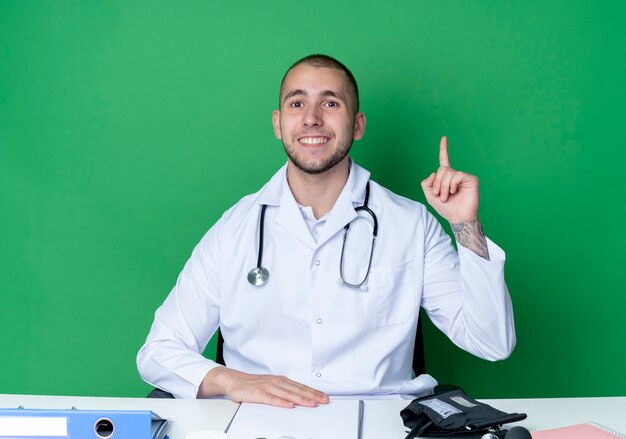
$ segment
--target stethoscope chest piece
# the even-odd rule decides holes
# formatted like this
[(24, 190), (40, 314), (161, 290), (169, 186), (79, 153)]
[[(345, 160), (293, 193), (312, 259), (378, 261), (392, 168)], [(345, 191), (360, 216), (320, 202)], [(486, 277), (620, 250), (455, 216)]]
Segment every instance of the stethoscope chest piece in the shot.
[(254, 268), (250, 270), (247, 276), (247, 279), (250, 284), (254, 286), (261, 286), (267, 283), (269, 276), (269, 271), (265, 268), (260, 266)]
[(260, 229), (259, 243), (258, 254), (257, 266), (248, 272), (247, 279), (250, 284), (254, 286), (262, 286), (266, 284), (269, 278), (269, 272), (266, 268), (262, 266), (263, 244), (264, 221), (267, 205), (263, 204), (261, 210), (259, 229)]

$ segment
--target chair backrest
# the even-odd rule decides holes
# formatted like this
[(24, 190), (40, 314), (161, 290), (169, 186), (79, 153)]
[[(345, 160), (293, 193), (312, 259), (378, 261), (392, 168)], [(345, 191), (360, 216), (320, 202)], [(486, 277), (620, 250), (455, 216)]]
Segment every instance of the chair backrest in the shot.
[(424, 314), (425, 313), (421, 312), (416, 329), (416, 335), (414, 347), (413, 361), (412, 362), (413, 370), (417, 376), (426, 373), (425, 359), (424, 350), (423, 329), (422, 324)]
[[(413, 370), (417, 376), (421, 374), (425, 373), (424, 346), (423, 337), (422, 320), (422, 316), (420, 316), (416, 329), (416, 335), (413, 359), (412, 364)], [(223, 354), (223, 350), (224, 340), (221, 332), (218, 327), (217, 335), (218, 335), (215, 361), (221, 365), (225, 365)], [(174, 398), (173, 395), (160, 389), (156, 388), (148, 394), (147, 398)]]
[(216, 348), (216, 354), (215, 361), (220, 364), (225, 366), (225, 363), (223, 355), (223, 350), (224, 340), (220, 329), (218, 327), (218, 333), (217, 331), (218, 336)]

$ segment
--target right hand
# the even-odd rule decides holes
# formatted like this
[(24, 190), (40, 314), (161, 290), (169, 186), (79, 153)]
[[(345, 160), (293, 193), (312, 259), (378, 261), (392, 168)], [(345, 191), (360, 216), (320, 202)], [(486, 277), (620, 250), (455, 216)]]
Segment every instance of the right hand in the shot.
[(328, 395), (320, 391), (301, 384), (283, 376), (255, 374), (248, 374), (219, 366), (208, 372), (200, 386), (198, 398), (225, 395), (234, 402), (245, 402), (258, 403), (287, 408), (292, 408), (297, 406), (315, 407), (320, 404), (326, 404), (329, 400)]
[(479, 196), (479, 183), (477, 177), (451, 168), (448, 150), (447, 139), (444, 135), (440, 140), (439, 155), (439, 168), (422, 182), (422, 188), (429, 204), (444, 218), (452, 224), (474, 221), (478, 218)]

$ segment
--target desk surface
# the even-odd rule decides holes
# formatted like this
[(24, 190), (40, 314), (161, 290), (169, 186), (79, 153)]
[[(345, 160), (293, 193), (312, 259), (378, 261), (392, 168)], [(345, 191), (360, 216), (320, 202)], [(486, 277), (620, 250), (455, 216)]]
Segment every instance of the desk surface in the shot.
[[(108, 409), (151, 410), (170, 421), (166, 431), (171, 439), (184, 439), (187, 432), (210, 429), (224, 431), (238, 408), (238, 404), (225, 400), (189, 400), (95, 397), (46, 396), (27, 395), (0, 395), (0, 407), (7, 408), (22, 406), (26, 408), (50, 408), (61, 409), (75, 407), (79, 409)], [(530, 430), (553, 428), (590, 421), (596, 422), (626, 434), (626, 397), (603, 397), (601, 398), (556, 398), (534, 399), (495, 399), (483, 401), (501, 410), (509, 412), (523, 412), (528, 414), (528, 419), (514, 425), (523, 425)], [(365, 404), (363, 430), (363, 439), (403, 438), (406, 432), (398, 412), (410, 402), (405, 400), (367, 400)]]
[[(626, 397), (602, 397), (600, 398), (555, 398), (533, 399), (482, 399), (480, 400), (504, 412), (522, 412), (528, 415), (526, 420), (514, 423), (508, 426), (520, 425), (532, 431), (554, 428), (592, 421), (616, 430), (622, 433), (626, 433)], [(408, 403), (408, 401), (392, 400), (371, 400), (366, 402), (363, 427), (364, 435), (363, 439), (395, 438), (402, 439), (406, 430), (401, 421), (399, 413)], [(448, 438), (461, 438), (464, 436), (448, 436)]]
[(20, 395), (0, 395), (0, 408), (15, 408), (21, 406), (28, 408), (68, 409), (74, 407), (87, 410), (150, 410), (169, 421), (165, 431), (173, 439), (184, 439), (187, 433), (199, 430), (215, 430), (224, 431), (240, 405), (228, 400), (220, 400), (216, 399), (208, 400), (161, 399), (133, 398), (91, 397)]

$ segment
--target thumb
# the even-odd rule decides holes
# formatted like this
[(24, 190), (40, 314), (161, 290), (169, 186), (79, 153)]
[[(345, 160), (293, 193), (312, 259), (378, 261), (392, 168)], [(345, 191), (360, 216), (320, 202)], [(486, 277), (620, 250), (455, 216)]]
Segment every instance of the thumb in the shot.
[(436, 175), (433, 171), (426, 179), (424, 179), (421, 183), (422, 188), (425, 193), (428, 191), (429, 192), (432, 187), (436, 177)]

